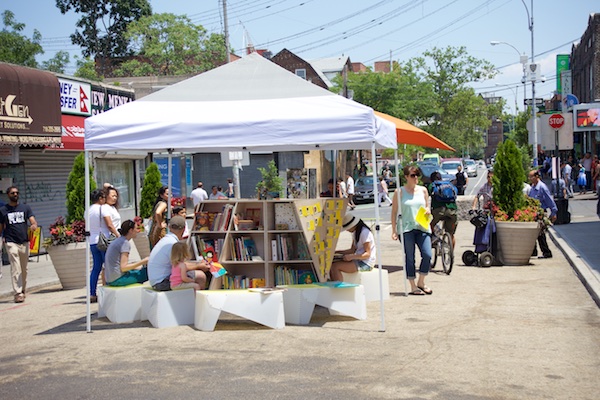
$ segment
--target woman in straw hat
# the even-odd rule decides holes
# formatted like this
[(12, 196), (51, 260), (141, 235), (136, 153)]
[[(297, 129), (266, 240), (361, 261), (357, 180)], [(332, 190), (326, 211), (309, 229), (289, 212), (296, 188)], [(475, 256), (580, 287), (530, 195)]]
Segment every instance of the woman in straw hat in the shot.
[[(425, 276), (429, 273), (432, 255), (431, 242), (431, 229), (428, 223), (423, 225), (417, 221), (416, 217), (420, 208), (424, 207), (427, 218), (431, 214), (429, 194), (426, 188), (418, 184), (421, 174), (419, 168), (410, 165), (405, 167), (403, 171), (406, 184), (396, 191), (392, 209), (392, 239), (397, 240), (401, 232), (404, 242), (406, 275), (411, 287), (410, 295), (417, 295), (432, 294), (432, 290), (425, 285)], [(421, 262), (419, 270), (419, 277), (416, 283), (415, 254), (415, 245), (419, 248), (421, 255)], [(401, 214), (398, 209), (399, 204), (401, 208)]]
[(374, 266), (376, 262), (376, 247), (374, 237), (371, 231), (362, 220), (351, 213), (347, 213), (344, 217), (342, 227), (353, 234), (353, 243), (351, 248), (340, 252), (343, 256), (343, 261), (338, 261), (333, 263), (330, 271), (330, 279), (333, 281), (343, 281), (342, 272), (349, 273), (354, 273), (358, 271), (370, 271)]

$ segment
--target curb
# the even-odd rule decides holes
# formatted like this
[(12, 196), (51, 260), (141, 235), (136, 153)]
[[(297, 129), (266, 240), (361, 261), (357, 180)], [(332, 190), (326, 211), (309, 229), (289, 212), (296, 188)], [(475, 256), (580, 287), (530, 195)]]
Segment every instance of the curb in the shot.
[(548, 231), (553, 242), (561, 251), (586, 289), (598, 307), (600, 308), (600, 277), (593, 270), (571, 247), (567, 242), (552, 226)]

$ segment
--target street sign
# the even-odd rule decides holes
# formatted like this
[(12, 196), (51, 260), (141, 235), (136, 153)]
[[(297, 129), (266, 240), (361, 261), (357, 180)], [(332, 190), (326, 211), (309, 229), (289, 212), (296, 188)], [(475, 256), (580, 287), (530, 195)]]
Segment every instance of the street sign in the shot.
[(551, 115), (548, 122), (549, 124), (552, 128), (557, 130), (563, 126), (564, 122), (564, 117), (560, 114), (555, 114)]
[[(536, 98), (535, 100), (535, 104), (536, 106), (540, 106), (544, 104), (544, 102), (543, 98)], [(524, 105), (529, 106), (533, 105), (532, 104), (532, 100), (531, 98), (528, 98), (524, 99)]]

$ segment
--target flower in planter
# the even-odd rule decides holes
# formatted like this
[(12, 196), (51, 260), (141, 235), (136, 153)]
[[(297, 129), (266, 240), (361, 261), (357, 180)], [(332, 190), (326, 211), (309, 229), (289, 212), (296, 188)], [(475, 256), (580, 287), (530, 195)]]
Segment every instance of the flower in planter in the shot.
[(53, 225), (52, 223), (49, 228), (50, 233), (50, 237), (45, 238), (43, 245), (44, 247), (48, 247), (72, 243), (85, 242), (86, 239), (85, 234), (85, 221), (81, 220), (76, 220), (69, 224), (65, 224), (65, 220), (62, 216), (57, 218)]
[(185, 206), (186, 199), (184, 198), (186, 197), (172, 197), (171, 201), (171, 205), (172, 207), (181, 206)]
[(135, 216), (137, 217), (134, 217), (133, 222), (135, 223), (135, 227), (139, 232), (143, 232), (145, 231), (145, 227), (143, 223), (143, 219), (139, 216)]
[(504, 221), (527, 222), (533, 222), (541, 220), (544, 218), (544, 212), (539, 201), (535, 199), (527, 197), (525, 200), (525, 206), (514, 211), (512, 217), (511, 217), (505, 212), (499, 209), (499, 208), (494, 202), (492, 205), (492, 212), (496, 221)]

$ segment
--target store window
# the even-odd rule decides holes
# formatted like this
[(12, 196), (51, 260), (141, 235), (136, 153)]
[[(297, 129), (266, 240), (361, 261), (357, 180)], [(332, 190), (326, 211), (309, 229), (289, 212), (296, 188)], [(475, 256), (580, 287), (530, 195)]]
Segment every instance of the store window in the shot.
[(106, 182), (111, 184), (119, 191), (119, 208), (134, 208), (134, 174), (133, 167), (134, 163), (130, 161), (96, 159), (96, 177), (98, 186), (100, 187)]
[(306, 80), (306, 69), (296, 69), (295, 72), (296, 75)]

